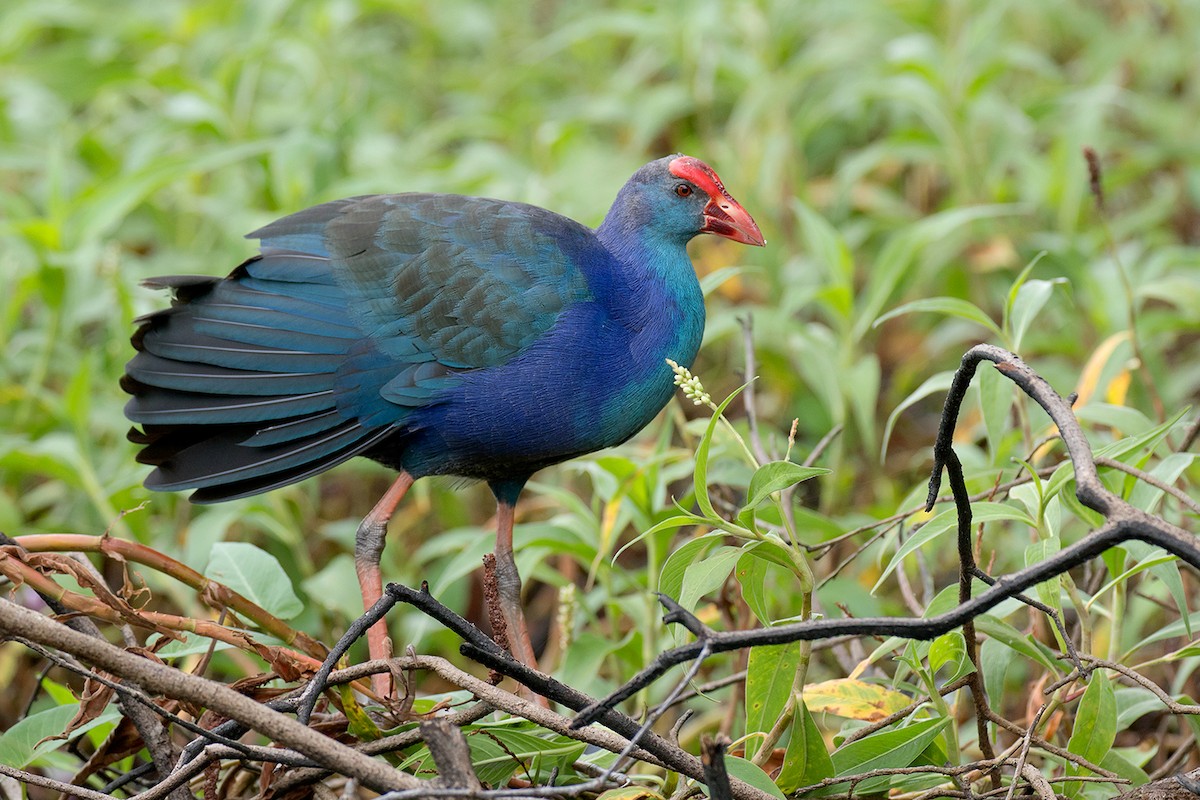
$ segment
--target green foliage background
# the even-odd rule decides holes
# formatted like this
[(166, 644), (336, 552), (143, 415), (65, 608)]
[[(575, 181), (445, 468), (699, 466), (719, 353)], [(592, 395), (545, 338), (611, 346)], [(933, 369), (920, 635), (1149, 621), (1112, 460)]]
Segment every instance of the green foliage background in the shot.
[[(118, 386), (134, 318), (165, 302), (137, 284), (154, 274), (224, 274), (254, 251), (241, 235), (291, 210), (353, 194), (418, 190), (491, 195), (533, 202), (597, 225), (625, 177), (644, 161), (678, 150), (706, 159), (760, 224), (770, 244), (761, 252), (699, 240), (692, 252), (711, 292), (706, 344), (695, 370), (718, 401), (742, 383), (745, 351), (739, 317), (753, 315), (756, 407), (767, 445), (779, 454), (793, 417), (800, 459), (836, 424), (845, 429), (820, 462), (833, 473), (803, 486), (796, 535), (809, 545), (914, 506), (923, 488), (945, 373), (975, 341), (1011, 346), (1064, 393), (1081, 387), (1080, 413), (1101, 445), (1177, 420), (1168, 438), (1146, 439), (1128, 459), (1154, 470), (1179, 441), (1200, 389), (1200, 81), (1198, 2), (1003, 0), (984, 3), (927, 0), (571, 3), (551, 0), (244, 2), (7, 0), (0, 11), (0, 531), (112, 533), (144, 542), (198, 569), (233, 558), (217, 542), (252, 542), (280, 562), (300, 599), (290, 623), (326, 640), (358, 611), (350, 557), (354, 528), (391, 476), (363, 462), (267, 496), (204, 509), (141, 489)], [(680, 404), (632, 444), (541, 473), (523, 509), (521, 571), (551, 588), (579, 584), (568, 607), (548, 588), (531, 596), (531, 615), (567, 619), (569, 648), (552, 626), (551, 668), (586, 691), (607, 691), (678, 636), (662, 629), (648, 591), (674, 579), (663, 563), (695, 529), (659, 531), (612, 560), (618, 546), (691, 504), (692, 453), (707, 416)], [(413, 585), (425, 578), (452, 605), (474, 612), (471, 576), (491, 542), (487, 491), (422, 484), (400, 511), (384, 561), (387, 577)], [(994, 382), (975, 400), (960, 439), (973, 490), (1010, 478), (1046, 431), (1046, 420)], [(1098, 596), (1090, 642), (1100, 653), (1130, 658), (1153, 633), (1189, 614), (1196, 581), (1178, 574), (1135, 586), (1164, 605)], [(899, 545), (892, 533), (818, 590), (823, 613), (912, 614), (892, 578), (867, 594)], [(1086, 531), (1066, 498), (1056, 504), (1029, 499), (1029, 523), (1000, 519), (981, 545), (997, 573), (1023, 565), (1026, 546)], [(953, 579), (952, 547), (940, 546), (901, 567), (920, 608)], [(735, 510), (750, 476), (733, 438), (716, 437), (708, 477)], [(763, 624), (800, 613), (788, 575), (764, 571), (753, 608)], [(995, 678), (994, 705), (1019, 710), (1036, 668), (1018, 658)], [(454, 655), (454, 641), (411, 613), (392, 623), (398, 641)], [(162, 606), (202, 614), (191, 592), (153, 573), (143, 575)], [(1091, 194), (1083, 147), (1099, 153), (1106, 198), (1103, 214)], [(33, 691), (14, 651), (0, 658), (0, 682)], [(1170, 691), (1186, 692), (1197, 657), (1183, 654)], [(1162, 468), (1185, 486), (1199, 476), (1189, 457)], [(1117, 476), (1113, 482), (1159, 511), (1163, 498)], [(715, 569), (691, 599), (713, 598), (729, 574)], [(721, 724), (720, 705), (708, 705), (687, 735)], [(811, 678), (842, 677), (845, 663), (817, 659)], [(2, 728), (23, 711), (16, 693), (0, 707)], [(904, 302), (947, 299), (876, 322)], [(217, 673), (251, 669), (232, 656), (214, 663)], [(1116, 576), (1144, 554), (1108, 564)], [(740, 399), (729, 414), (745, 431)], [(1028, 264), (1021, 295), (1009, 293)]]

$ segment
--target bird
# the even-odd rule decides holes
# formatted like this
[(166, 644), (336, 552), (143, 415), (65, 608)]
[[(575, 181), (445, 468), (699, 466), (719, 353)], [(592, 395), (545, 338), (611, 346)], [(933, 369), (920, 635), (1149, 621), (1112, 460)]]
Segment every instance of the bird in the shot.
[[(144, 486), (157, 491), (191, 490), (190, 501), (203, 504), (256, 495), (314, 476), (359, 455), (397, 471), (398, 476), (355, 533), (355, 564), (365, 609), (382, 596), (381, 560), (389, 520), (414, 480), (431, 475), (486, 481), (497, 504), (496, 575), (501, 612), (514, 658), (536, 668), (536, 659), (520, 604), (520, 580), (512, 550), (513, 509), (529, 477), (544, 467), (624, 442), (648, 424), (673, 396), (675, 378), (667, 360), (691, 367), (699, 350), (705, 323), (704, 298), (686, 246), (696, 235), (709, 234), (756, 247), (766, 244), (758, 225), (704, 161), (679, 153), (644, 164), (622, 187), (600, 225), (595, 229), (540, 207), (507, 200), (432, 193), (366, 195), (319, 204), (248, 233), (260, 249), (225, 277), (178, 275), (149, 279), (144, 286), (172, 292), (170, 307), (139, 317), (121, 386), (130, 396), (125, 408), (139, 462), (153, 467)], [(371, 658), (389, 657), (391, 643), (381, 620), (366, 635)]]

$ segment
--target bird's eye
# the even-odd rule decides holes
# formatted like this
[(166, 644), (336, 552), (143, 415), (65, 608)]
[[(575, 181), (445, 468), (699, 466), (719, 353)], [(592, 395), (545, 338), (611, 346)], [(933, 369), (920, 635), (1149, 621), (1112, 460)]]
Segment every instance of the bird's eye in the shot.
[(693, 189), (689, 184), (683, 183), (679, 183), (675, 188), (676, 195), (682, 198), (688, 197), (693, 193)]

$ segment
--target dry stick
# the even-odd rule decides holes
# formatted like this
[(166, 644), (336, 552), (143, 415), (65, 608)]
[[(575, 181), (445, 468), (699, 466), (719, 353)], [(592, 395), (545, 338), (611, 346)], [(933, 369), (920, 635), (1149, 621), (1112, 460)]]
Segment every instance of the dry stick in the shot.
[(126, 652), (108, 643), (77, 632), (38, 613), (0, 597), (0, 635), (26, 637), (43, 645), (66, 651), (101, 668), (127, 679), (148, 691), (195, 703), (247, 724), (275, 741), (297, 750), (315, 761), (359, 780), (364, 785), (379, 792), (423, 786), (423, 782), (337, 742), (216, 682), (187, 674)]
[[(356, 745), (355, 749), (367, 755), (377, 755), (396, 752), (421, 741), (422, 735), (419, 727)], [(278, 777), (272, 784), (274, 792), (279, 795), (296, 788), (310, 785), (330, 775), (330, 770), (319, 768), (295, 768)], [(469, 708), (442, 718), (458, 727), (476, 722), (495, 709), (487, 702), (480, 702)], [(371, 670), (364, 671), (360, 668), (369, 666), (377, 672), (387, 668), (379, 662), (371, 661), (334, 674), (330, 683), (344, 683), (372, 674)], [(218, 760), (232, 757), (221, 745), (209, 745), (193, 763)], [(354, 677), (344, 677), (348, 673), (352, 673)]]
[(1113, 468), (1135, 477), (1139, 480), (1169, 494), (1189, 509), (1195, 513), (1200, 514), (1200, 504), (1176, 487), (1161, 480), (1152, 475), (1132, 466), (1108, 457), (1096, 457), (1095, 461), (1098, 466)]
[[(1117, 774), (1101, 767), (1088, 760), (1052, 743), (1041, 737), (1031, 734), (1029, 731), (988, 709), (988, 720), (1018, 737), (1029, 735), (1034, 745), (1057, 757), (1076, 764), (1100, 776), (1107, 782), (1129, 782)], [(1074, 775), (1070, 780), (1079, 780)]]
[(1114, 671), (1138, 685), (1150, 691), (1161, 701), (1168, 711), (1174, 714), (1200, 715), (1200, 704), (1182, 704), (1177, 702), (1160, 687), (1138, 672), (1127, 666), (1111, 661), (1084, 655), (1082, 659), (1097, 667)]
[(108, 536), (95, 536), (79, 534), (56, 533), (15, 536), (15, 542), (31, 552), (93, 552), (125, 562), (139, 563), (178, 580), (196, 591), (203, 602), (218, 610), (227, 609), (257, 624), (259, 628), (316, 659), (325, 657), (325, 646), (307, 634), (294, 628), (237, 592), (205, 576), (173, 558), (140, 543)]
[[(949, 450), (956, 421), (965, 393), (980, 361), (993, 361), (1001, 372), (1044, 408), (1059, 429), (1076, 473), (1076, 493), (1082, 504), (1108, 517), (1106, 523), (1041, 562), (999, 578), (989, 588), (951, 611), (934, 617), (917, 619), (867, 618), (845, 620), (819, 619), (756, 630), (727, 632), (706, 631), (706, 645), (713, 654), (759, 645), (779, 644), (851, 634), (893, 636), (930, 640), (957, 627), (1023, 591), (1088, 561), (1118, 543), (1132, 539), (1159, 546), (1200, 570), (1200, 548), (1195, 537), (1174, 525), (1137, 509), (1112, 493), (1100, 482), (1089, 444), (1069, 404), (1048, 383), (1012, 353), (991, 345), (978, 345), (965, 354), (947, 398), (934, 454)], [(574, 724), (586, 725), (657, 679), (673, 666), (694, 659), (702, 645), (697, 641), (661, 653), (630, 681), (600, 702), (582, 711)], [(938, 499), (944, 462), (938, 458), (931, 476), (927, 505), (930, 509)]]
[[(1025, 769), (1029, 752), (1031, 748), (1033, 737), (1043, 715), (1048, 707), (1048, 703), (1043, 703), (1035, 714), (1028, 727), (1026, 735), (1020, 738), (1020, 749), (1015, 772), (1021, 774)], [(1018, 782), (1013, 781), (1006, 796), (1006, 800), (1012, 800)]]
[[(171, 740), (168, 730), (154, 714), (163, 710), (151, 703), (149, 708), (129, 699), (123, 693), (116, 696), (117, 705), (122, 714), (130, 720), (144, 743), (151, 758), (151, 762), (160, 776), (168, 775), (178, 755), (177, 749)], [(102, 632), (89, 617), (73, 617), (66, 624), (81, 633), (103, 640)], [(64, 614), (67, 610), (52, 596), (39, 595), (56, 614)], [(0, 532), (0, 544), (22, 549), (20, 543)], [(173, 800), (193, 800), (192, 792), (182, 788)], [(95, 572), (90, 562), (84, 561), (85, 568)], [(50, 653), (45, 653), (49, 663), (55, 663)], [(127, 641), (131, 635), (126, 627), (125, 634)], [(128, 690), (127, 686), (122, 685), (118, 688)]]
[(81, 798), (85, 800), (114, 800), (113, 796), (75, 785), (69, 784), (5, 765), (0, 762), (0, 775), (12, 778), (25, 785), (36, 786), (59, 792), (67, 796)]
[[(0, 573), (16, 584), (27, 584), (41, 596), (55, 599), (72, 612), (77, 612), (115, 624), (127, 624), (169, 636), (176, 636), (176, 632), (185, 631), (226, 643), (241, 650), (256, 653), (268, 661), (280, 656), (307, 668), (319, 663), (316, 658), (284, 648), (257, 644), (247, 632), (217, 624), (212, 621), (159, 612), (136, 609), (110, 593), (106, 600), (65, 590), (61, 585), (26, 562), (19, 547), (0, 546)], [(98, 595), (103, 594), (104, 586), (92, 586)]]
[[(943, 460), (957, 510), (957, 543), (960, 565), (959, 588), (958, 598), (960, 605), (970, 600), (973, 576), (981, 571), (975, 562), (971, 532), (972, 524), (972, 510), (961, 462), (951, 447), (940, 453), (935, 450), (935, 460)], [(995, 754), (988, 731), (986, 713), (989, 709), (979, 663), (979, 648), (973, 618), (963, 624), (962, 631), (967, 655), (974, 669), (968, 676), (971, 695), (975, 709), (978, 744), (985, 760), (994, 760)], [(999, 788), (1002, 782), (998, 766), (989, 772), (993, 788)]]
[[(811, 552), (823, 551), (817, 554), (816, 558), (822, 558), (833, 546), (867, 531), (884, 526), (891, 526), (927, 509), (927, 505), (923, 504), (851, 530), (815, 545), (801, 545)], [(1031, 482), (1031, 477), (1019, 477), (971, 496), (971, 502), (994, 498), (996, 494), (1004, 493), (1016, 487)], [(1038, 477), (1048, 477), (1059, 468), (1056, 464), (1036, 470)], [(936, 503), (951, 502), (952, 497), (945, 496), (937, 498)], [(836, 427), (827, 437), (840, 429)]]
[(461, 730), (446, 719), (437, 718), (420, 722), (419, 729), (438, 770), (438, 778), (431, 782), (441, 788), (467, 790), (477, 790), (482, 788), (479, 780), (474, 771), (469, 747)]
[[(1195, 751), (1197, 740), (1194, 734), (1189, 734), (1175, 752), (1166, 759), (1159, 768), (1148, 774), (1152, 782), (1172, 775), (1179, 771)], [(1200, 794), (1200, 790), (1195, 793)]]
[[(350, 625), (346, 633), (333, 649), (303, 695), (297, 715), (305, 719), (325, 686), (333, 666), (355, 640), (386, 614), (396, 602), (406, 602), (464, 639), (459, 651), (479, 663), (528, 687), (538, 694), (575, 711), (596, 705), (595, 699), (515, 660), (479, 629), (434, 598), (428, 591), (428, 583), (423, 583), (420, 592), (399, 584), (388, 584), (381, 599)], [(664, 767), (697, 780), (703, 780), (703, 766), (699, 758), (681, 749), (621, 712), (608, 709), (596, 717), (596, 721), (628, 740), (637, 740), (642, 748), (660, 761)], [(733, 780), (732, 785), (737, 800), (767, 800), (769, 795), (740, 780)], [(570, 727), (575, 729), (583, 727), (574, 719)]]
[[(127, 684), (113, 680), (83, 666), (69, 656), (59, 655), (38, 643), (15, 635), (12, 640), (24, 645), (54, 664), (114, 690), (119, 701), (128, 701), (121, 706), (122, 713), (128, 715), (133, 708), (140, 708), (145, 712), (157, 715), (181, 729), (189, 731), (214, 743), (222, 744), (248, 758), (255, 758), (255, 747), (205, 729), (200, 725), (167, 711), (138, 689)], [(170, 774), (175, 763), (175, 756), (164, 766), (155, 765), (161, 777)], [(104, 787), (110, 791), (123, 786), (123, 782)], [(288, 751), (276, 749), (271, 754), (287, 755)], [(303, 760), (303, 756), (296, 756), (295, 760)], [(287, 758), (281, 763), (290, 763)]]
[[(905, 718), (927, 703), (930, 698), (926, 697), (911, 704), (867, 726), (853, 730), (843, 740), (841, 746), (848, 744), (889, 726)], [(967, 686), (969, 682), (969, 676), (963, 676), (939, 688), (938, 695), (944, 696)]]
[(729, 779), (724, 759), (725, 751), (731, 743), (727, 736), (719, 735), (714, 738), (704, 737), (701, 744), (702, 758), (705, 769), (705, 782), (709, 788), (709, 795), (712, 800), (733, 800)]

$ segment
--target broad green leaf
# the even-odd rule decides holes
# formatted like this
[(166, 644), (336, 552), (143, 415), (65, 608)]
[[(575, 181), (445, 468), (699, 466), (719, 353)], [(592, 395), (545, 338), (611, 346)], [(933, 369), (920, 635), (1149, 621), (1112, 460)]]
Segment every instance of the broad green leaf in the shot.
[(677, 600), (681, 593), (684, 576), (695, 560), (720, 543), (725, 535), (720, 533), (710, 533), (690, 539), (674, 551), (667, 559), (663, 566), (658, 583), (659, 591)]
[[(23, 769), (44, 755), (68, 744), (70, 739), (49, 738), (60, 736), (79, 710), (78, 702), (49, 708), (26, 716), (15, 723), (0, 735), (0, 764), (19, 769)], [(121, 715), (113, 703), (98, 716), (76, 729), (71, 735), (72, 739), (98, 726), (115, 722)]]
[(725, 266), (703, 276), (700, 280), (701, 288), (703, 294), (706, 298), (719, 288), (726, 282), (745, 273), (753, 271), (749, 268), (741, 266)]
[(747, 554), (792, 571), (795, 571), (795, 553), (773, 534), (767, 534), (764, 539), (744, 544), (743, 549)]
[[(1151, 469), (1149, 473), (1166, 485), (1173, 485), (1200, 455), (1196, 453), (1170, 453)], [(1155, 513), (1159, 504), (1167, 497), (1165, 492), (1145, 482), (1138, 481), (1129, 497), (1129, 503), (1149, 513)], [(1168, 505), (1178, 503), (1173, 499), (1169, 499)]]
[(1141, 687), (1123, 687), (1114, 690), (1114, 698), (1117, 710), (1116, 730), (1125, 731), (1135, 722), (1144, 715), (1161, 711), (1164, 707), (1162, 701), (1149, 690)]
[(863, 338), (897, 287), (913, 267), (920, 252), (931, 243), (945, 239), (970, 222), (1022, 212), (1022, 207), (1017, 205), (990, 205), (954, 208), (931, 215), (893, 235), (882, 248), (874, 264), (870, 266), (872, 277), (860, 302), (851, 338), (856, 341)]
[(738, 560), (744, 554), (740, 547), (722, 546), (709, 553), (684, 572), (679, 598), (675, 598), (682, 607), (689, 610), (694, 610), (699, 599), (722, 586), (733, 570)]
[[(1031, 659), (1052, 674), (1060, 674), (1062, 665), (1048, 652), (1046, 646), (1028, 636), (1002, 620), (996, 613), (982, 615), (974, 620), (977, 632), (985, 634), (1006, 646), (1011, 650)], [(999, 612), (1000, 607), (992, 611)]]
[(760, 466), (754, 473), (750, 481), (744, 508), (751, 509), (766, 499), (771, 493), (785, 489), (816, 476), (829, 473), (828, 469), (804, 466), (788, 461), (774, 461)]
[(783, 764), (776, 782), (782, 792), (790, 793), (801, 787), (815, 784), (834, 775), (834, 768), (823, 738), (805, 703), (801, 701), (798, 705), (795, 718), (791, 727), (791, 736), (784, 754)]
[(616, 789), (611, 789), (604, 792), (598, 796), (597, 800), (662, 800), (662, 795), (648, 788), (640, 786), (629, 786)]
[(205, 572), (206, 576), (227, 586), (281, 619), (290, 619), (303, 611), (303, 605), (293, 590), (291, 581), (274, 556), (251, 544), (240, 542), (218, 542), (213, 546)]
[[(1101, 456), (1116, 460), (1123, 460), (1132, 453), (1144, 448), (1152, 451), (1189, 410), (1184, 408), (1162, 423), (1136, 435), (1127, 437), (1094, 450), (1094, 456)], [(1059, 466), (1046, 482), (1044, 493), (1047, 498), (1055, 496), (1068, 483), (1074, 480), (1073, 465), (1068, 461)]]
[[(1035, 266), (1047, 255), (1047, 251), (1041, 251), (1026, 265), (1010, 287), (1003, 312), (1002, 329), (1007, 332), (1011, 331), (1010, 322), (1018, 294)], [(1011, 344), (1011, 334), (1008, 343), (1009, 349), (1016, 350)]]
[[(1144, 770), (1126, 756), (1131, 754), (1142, 759), (1148, 758), (1147, 754), (1135, 748), (1112, 748), (1105, 755), (1098, 765), (1130, 781), (1133, 786), (1141, 786), (1150, 782), (1150, 777)], [(1149, 755), (1153, 754), (1154, 748), (1149, 748)]]
[[(523, 774), (526, 770), (535, 775), (548, 772), (555, 767), (568, 765), (577, 759), (584, 751), (586, 744), (553, 734), (542, 736), (500, 725), (478, 725), (464, 728), (471, 755), (472, 764), (480, 781), (493, 786), (506, 784), (511, 776), (519, 771)], [(400, 769), (433, 769), (428, 748), (422, 744), (400, 764)]]
[[(748, 734), (770, 731), (783, 715), (792, 695), (795, 678), (801, 655), (801, 642), (796, 642), (783, 645), (758, 647), (750, 649), (745, 687), (746, 730)], [(761, 743), (758, 737), (751, 736), (747, 738), (745, 751), (748, 758), (753, 758)]]
[[(1031, 566), (1044, 561), (1061, 550), (1060, 544), (1056, 537), (1051, 537), (1033, 542), (1025, 547), (1025, 566)], [(1035, 588), (1040, 600), (1045, 604), (1056, 610), (1061, 612), (1061, 576), (1055, 575), (1045, 581), (1038, 583)]]
[(944, 666), (948, 664), (953, 667), (943, 678), (945, 682), (951, 682), (966, 674), (974, 671), (974, 667), (967, 656), (967, 651), (965, 641), (961, 632), (954, 630), (940, 636), (930, 643), (928, 657), (930, 669), (935, 674)]
[(772, 622), (766, 591), (766, 583), (768, 579), (768, 562), (749, 553), (745, 553), (738, 560), (734, 574), (740, 585), (743, 598), (752, 612), (764, 626)]
[[(846, 288), (847, 294), (852, 287), (854, 275), (854, 260), (850, 249), (838, 229), (819, 213), (799, 200), (794, 200), (793, 209), (802, 226), (804, 241), (809, 251), (813, 253), (818, 263), (826, 267), (830, 283), (835, 283)], [(846, 307), (843, 312), (848, 313), (850, 309)]]
[(1016, 652), (995, 638), (986, 637), (980, 646), (979, 662), (981, 675), (989, 701), (998, 707), (1003, 707), (1005, 700), (1006, 678), (1010, 666), (1013, 662)]
[[(950, 721), (946, 718), (938, 718), (914, 723), (903, 728), (880, 731), (850, 743), (834, 751), (830, 756), (838, 777), (860, 774), (878, 769), (909, 767)], [(855, 793), (864, 795), (882, 791), (890, 783), (890, 778), (885, 776), (865, 781), (857, 785)]]
[(878, 317), (871, 326), (876, 329), (887, 320), (906, 314), (919, 312), (934, 313), (962, 318), (976, 323), (985, 328), (997, 338), (1002, 336), (1000, 328), (982, 309), (968, 301), (952, 297), (933, 297), (913, 301), (900, 306)]
[(739, 757), (726, 754), (725, 759), (726, 770), (729, 776), (740, 780), (780, 800), (788, 800), (762, 768), (747, 760)]
[(1099, 402), (1091, 402), (1074, 409), (1074, 413), (1081, 422), (1094, 427), (1109, 427), (1123, 435), (1138, 435), (1153, 427), (1152, 421), (1141, 411), (1130, 407)]
[[(1113, 687), (1106, 674), (1097, 669), (1091, 673), (1088, 685), (1081, 698), (1077, 707), (1071, 735), (1067, 744), (1068, 751), (1082, 757), (1095, 764), (1099, 764), (1112, 747), (1116, 734), (1117, 709)], [(1083, 783), (1071, 781), (1064, 784), (1064, 794), (1072, 798), (1081, 796)], [(1086, 771), (1073, 764), (1068, 764), (1067, 775), (1082, 775)]]

